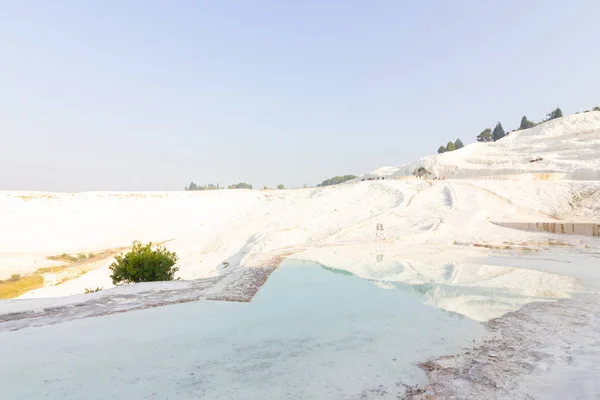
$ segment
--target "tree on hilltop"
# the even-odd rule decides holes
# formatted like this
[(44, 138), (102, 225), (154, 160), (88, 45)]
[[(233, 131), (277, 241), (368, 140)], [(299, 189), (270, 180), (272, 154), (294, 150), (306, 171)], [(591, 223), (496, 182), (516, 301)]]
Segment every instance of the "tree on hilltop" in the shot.
[(506, 136), (506, 134), (500, 122), (499, 122), (494, 129), (492, 133), (492, 137), (493, 141), (496, 141), (501, 139)]
[(534, 127), (536, 124), (533, 122), (528, 120), (526, 116), (523, 116), (521, 120), (520, 126), (519, 128), (520, 130), (527, 129)]
[(446, 147), (444, 146), (440, 146), (437, 151), (439, 153), (437, 154), (445, 153), (446, 151)]
[(447, 143), (446, 147), (446, 151), (448, 152), (456, 150), (455, 145), (454, 143), (450, 141), (450, 142)]
[(546, 120), (551, 120), (562, 117), (563, 115), (561, 110), (558, 106), (556, 109), (547, 114), (548, 119)]
[(486, 128), (485, 130), (480, 133), (477, 137), (477, 141), (480, 142), (492, 142), (493, 140), (492, 135), (492, 131), (490, 128)]
[(458, 138), (457, 138), (454, 144), (456, 150), (457, 150), (464, 147), (464, 145), (462, 141)]

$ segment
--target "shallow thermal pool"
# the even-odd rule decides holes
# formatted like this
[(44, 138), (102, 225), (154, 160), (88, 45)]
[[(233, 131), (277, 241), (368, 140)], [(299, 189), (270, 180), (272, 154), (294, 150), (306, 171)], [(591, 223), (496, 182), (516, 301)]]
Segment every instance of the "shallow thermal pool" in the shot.
[(71, 321), (59, 324), (0, 333), (0, 394), (3, 399), (321, 399), (383, 398), (404, 392), (404, 386), (425, 382), (425, 375), (416, 364), (432, 357), (456, 353), (484, 334), (484, 329), (480, 322), (425, 304), (412, 290), (388, 290), (351, 275), (339, 274), (312, 264), (289, 261), (276, 270), (250, 303), (201, 301)]

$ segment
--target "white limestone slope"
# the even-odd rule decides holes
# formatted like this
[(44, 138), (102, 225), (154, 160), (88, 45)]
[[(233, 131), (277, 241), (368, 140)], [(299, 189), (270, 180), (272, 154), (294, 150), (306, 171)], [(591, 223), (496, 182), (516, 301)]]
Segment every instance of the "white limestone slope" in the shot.
[[(324, 188), (275, 191), (224, 190), (211, 192), (50, 194), (46, 193), (0, 193), (0, 268), (5, 277), (11, 273), (25, 274), (49, 263), (45, 257), (64, 253), (96, 252), (103, 249), (129, 246), (133, 240), (163, 242), (179, 255), (180, 279), (193, 279), (226, 273), (235, 268), (261, 264), (272, 258), (293, 254), (303, 258), (321, 261), (332, 267), (345, 269), (365, 278), (378, 278), (381, 264), (374, 268), (377, 249), (375, 230), (377, 222), (385, 225), (385, 263), (414, 259), (429, 261), (443, 260), (467, 263), (471, 257), (482, 257), (492, 252), (494, 246), (505, 246), (508, 242), (517, 249), (546, 247), (556, 238), (552, 234), (524, 232), (493, 225), (490, 221), (545, 221), (566, 216), (583, 222), (597, 217), (600, 204), (585, 202), (600, 192), (600, 182), (559, 181), (503, 182), (461, 180), (427, 182), (390, 180), (361, 182)], [(51, 297), (82, 293), (85, 288), (111, 287), (108, 267), (112, 260), (107, 258), (81, 277), (56, 286), (50, 286), (27, 293), (25, 297)], [(590, 250), (599, 247), (596, 239), (563, 237), (577, 247), (587, 244)], [(473, 248), (473, 244), (482, 244), (493, 248)]]
[[(550, 177), (574, 180), (600, 180), (600, 111), (592, 111), (586, 113), (574, 114), (543, 123), (530, 129), (510, 133), (507, 137), (492, 143), (474, 143), (456, 151), (424, 157), (418, 161), (396, 167), (384, 167), (373, 171), (368, 175), (390, 177), (409, 175), (418, 167), (424, 167), (436, 177), (450, 179), (463, 178), (516, 179), (531, 179), (531, 173), (545, 173), (556, 174)], [(529, 162), (540, 157), (541, 161)]]

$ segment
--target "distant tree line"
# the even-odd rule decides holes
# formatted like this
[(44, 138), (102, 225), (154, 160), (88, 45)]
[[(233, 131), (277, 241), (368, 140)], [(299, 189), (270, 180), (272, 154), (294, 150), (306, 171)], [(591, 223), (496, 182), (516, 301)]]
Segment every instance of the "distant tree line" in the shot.
[[(277, 190), (284, 190), (285, 188), (286, 187), (282, 184), (277, 185)], [(266, 186), (263, 186), (261, 190), (272, 190), (271, 188), (265, 185)], [(306, 185), (305, 186), (306, 188)]]
[(457, 140), (454, 142), (448, 142), (446, 146), (441, 146), (437, 149), (439, 154), (452, 151), (457, 150), (464, 147), (464, 146), (463, 142), (459, 139), (455, 139)]
[(218, 190), (222, 188), (218, 185), (220, 184), (215, 185), (211, 183), (207, 184), (208, 185), (201, 186), (192, 181), (190, 184), (185, 187), (186, 192), (187, 191), (192, 191), (213, 190)]
[(586, 110), (582, 112), (576, 112), (573, 114), (589, 113), (587, 112), (596, 111), (600, 111), (600, 106), (596, 106), (591, 109), (587, 110)]
[(343, 176), (336, 176), (332, 178), (325, 180), (320, 184), (317, 185), (317, 187), (320, 187), (334, 185), (342, 183), (347, 181), (352, 180), (357, 178), (357, 176), (351, 175), (345, 175)]
[(243, 182), (239, 182), (241, 183), (229, 185), (228, 188), (229, 189), (253, 189), (253, 186), (249, 184)]
[[(192, 181), (189, 185), (185, 186), (185, 191), (196, 191), (213, 190), (217, 190), (224, 189), (219, 184), (215, 185), (211, 183), (201, 186)], [(242, 182), (241, 183), (229, 185), (227, 189), (253, 189), (252, 185)]]

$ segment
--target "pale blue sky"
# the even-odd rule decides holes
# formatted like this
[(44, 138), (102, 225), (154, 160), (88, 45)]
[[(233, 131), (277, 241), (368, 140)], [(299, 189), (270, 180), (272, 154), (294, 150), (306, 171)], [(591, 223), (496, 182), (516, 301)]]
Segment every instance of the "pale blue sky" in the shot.
[(101, 190), (178, 190), (190, 182), (228, 184), (243, 181), (259, 186), (316, 184), (335, 175), (364, 173), (381, 166), (403, 164), (436, 151), (439, 146), (458, 137), (469, 144), (481, 130), (501, 121), (507, 130), (517, 127), (523, 113), (536, 122), (557, 105), (567, 114), (600, 105), (600, 1), (521, 0), (517, 1), (452, 0), (428, 1), (262, 1), (168, 1), (0, 0), (0, 189), (68, 191)]

